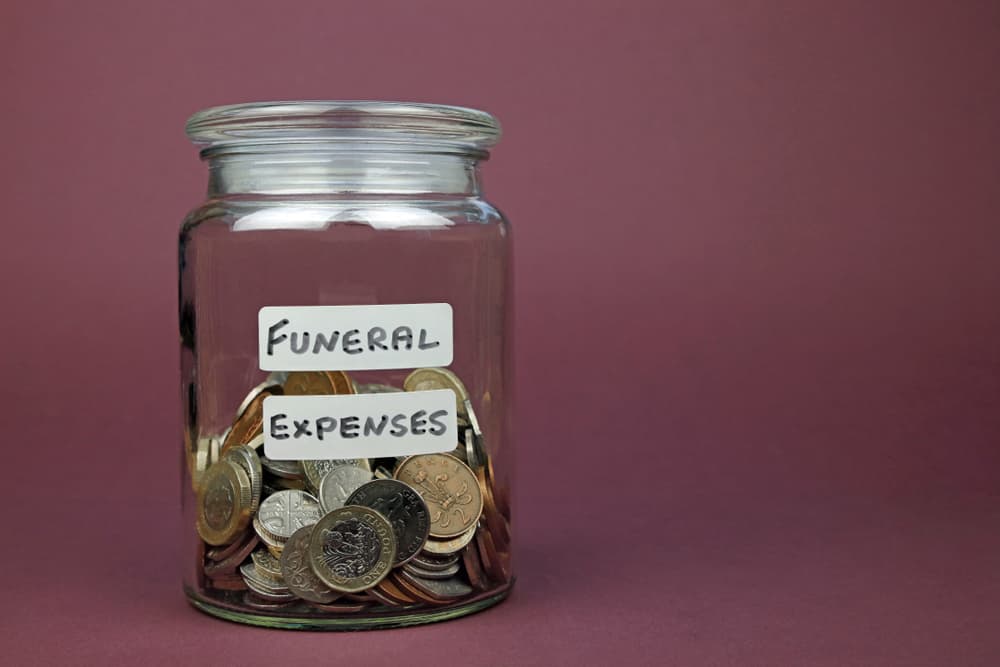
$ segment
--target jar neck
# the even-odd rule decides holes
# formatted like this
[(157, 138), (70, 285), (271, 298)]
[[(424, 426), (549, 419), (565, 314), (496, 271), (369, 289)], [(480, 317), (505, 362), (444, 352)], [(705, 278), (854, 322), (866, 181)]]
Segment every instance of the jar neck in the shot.
[(203, 155), (209, 164), (208, 196), (215, 198), (236, 195), (367, 195), (476, 196), (480, 195), (479, 157), (466, 154), (448, 154), (413, 151), (393, 151), (358, 148), (330, 147), (298, 151), (274, 150)]

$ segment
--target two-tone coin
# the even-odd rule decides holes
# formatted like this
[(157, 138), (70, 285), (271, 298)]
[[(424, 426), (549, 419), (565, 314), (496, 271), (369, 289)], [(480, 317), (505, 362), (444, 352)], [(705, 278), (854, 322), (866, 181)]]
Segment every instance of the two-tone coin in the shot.
[(354, 490), (346, 500), (345, 505), (358, 505), (368, 507), (377, 511), (385, 517), (392, 525), (397, 547), (396, 557), (393, 566), (403, 565), (421, 551), (428, 537), (430, 526), (430, 516), (426, 504), (416, 491), (404, 483), (394, 479), (378, 479), (366, 483)]
[(280, 561), (269, 551), (265, 547), (254, 551), (250, 554), (254, 566), (258, 574), (270, 581), (284, 583), (280, 566)]
[(404, 390), (409, 391), (423, 391), (445, 389), (449, 389), (453, 391), (456, 397), (456, 414), (464, 414), (465, 402), (469, 397), (468, 392), (461, 380), (450, 370), (443, 368), (421, 368), (415, 370), (408, 375), (404, 382)]
[(262, 494), (263, 475), (261, 463), (254, 449), (244, 445), (230, 447), (222, 456), (223, 460), (227, 460), (241, 467), (247, 475), (251, 485), (251, 512), (256, 513)]
[(310, 538), (309, 549), (310, 564), (317, 577), (331, 589), (345, 593), (355, 593), (372, 587), (388, 574), (395, 559), (396, 544), (391, 524), (378, 512), (367, 507), (345, 506), (328, 513), (317, 522)]
[(252, 487), (248, 477), (241, 467), (228, 461), (219, 461), (206, 471), (198, 494), (197, 529), (199, 534), (207, 544), (215, 546), (228, 544), (237, 538), (246, 528), (252, 515)]

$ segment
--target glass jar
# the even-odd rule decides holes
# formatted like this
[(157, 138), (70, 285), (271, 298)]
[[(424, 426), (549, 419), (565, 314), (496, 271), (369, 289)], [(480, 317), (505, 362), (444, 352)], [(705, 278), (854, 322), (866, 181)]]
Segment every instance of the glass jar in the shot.
[(200, 610), (230, 620), (273, 627), (349, 629), (411, 625), (459, 617), (504, 600), (512, 585), (510, 516), (511, 426), (511, 242), (508, 222), (481, 194), (479, 166), (501, 134), (495, 118), (481, 111), (447, 106), (376, 102), (279, 102), (235, 105), (204, 110), (188, 120), (187, 132), (209, 165), (208, 200), (185, 218), (179, 238), (181, 373), (184, 412), (183, 521), (184, 588), (191, 603)]

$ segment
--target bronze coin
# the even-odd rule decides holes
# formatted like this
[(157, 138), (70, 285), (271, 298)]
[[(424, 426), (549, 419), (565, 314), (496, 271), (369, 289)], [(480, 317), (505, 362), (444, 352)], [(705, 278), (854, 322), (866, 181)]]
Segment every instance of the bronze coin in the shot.
[(329, 614), (348, 614), (361, 612), (371, 607), (371, 600), (369, 599), (363, 603), (346, 603), (324, 604), (310, 603), (311, 607)]
[(296, 371), (289, 373), (283, 386), (285, 395), (295, 396), (308, 395), (353, 394), (355, 388), (348, 375), (342, 371)]
[[(232, 543), (225, 546), (208, 549), (205, 553), (206, 558), (213, 561), (219, 561), (224, 560), (240, 549), (245, 545), (246, 541), (237, 540)], [(255, 539), (256, 535), (253, 533), (247, 533), (247, 541)]]
[(481, 528), (477, 532), (476, 539), (480, 555), (485, 571), (494, 582), (504, 583), (509, 580), (509, 557), (497, 550), (490, 532)]
[(225, 576), (216, 578), (209, 579), (210, 585), (211, 587), (219, 590), (234, 591), (243, 591), (247, 590), (247, 586), (244, 580), (240, 577)]
[(252, 399), (227, 433), (222, 443), (221, 453), (225, 453), (230, 448), (237, 445), (246, 445), (263, 432), (263, 402), (269, 396), (274, 394), (271, 390), (265, 389)]
[(404, 592), (410, 595), (419, 601), (431, 604), (438, 604), (438, 600), (425, 593), (418, 587), (413, 584), (402, 577), (402, 572), (398, 570), (392, 573), (389, 578)]
[(397, 600), (402, 604), (416, 604), (420, 601), (402, 590), (390, 579), (386, 578), (381, 581), (377, 586), (383, 593)]
[(450, 539), (461, 535), (474, 526), (482, 513), (483, 505), (482, 493), (476, 477), (472, 470), (460, 460), (447, 454), (427, 454), (407, 457), (395, 471), (395, 478), (413, 488), (424, 500), (430, 512), (430, 536), (439, 539)]
[(204, 569), (207, 576), (212, 577), (215, 575), (224, 573), (235, 572), (238, 567), (257, 546), (259, 539), (256, 534), (252, 534), (250, 538), (243, 543), (239, 549), (230, 554), (227, 558), (209, 563), (205, 565)]
[(396, 607), (401, 606), (401, 603), (377, 589), (377, 586), (367, 591), (369, 595), (382, 605), (389, 607)]
[(476, 589), (482, 590), (486, 588), (486, 581), (476, 543), (470, 543), (462, 552), (463, 565), (468, 579), (471, 586)]

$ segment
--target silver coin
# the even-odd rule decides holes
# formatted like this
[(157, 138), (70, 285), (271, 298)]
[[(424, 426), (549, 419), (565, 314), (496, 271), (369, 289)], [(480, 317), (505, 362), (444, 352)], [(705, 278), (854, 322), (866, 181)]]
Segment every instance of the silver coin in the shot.
[(282, 596), (291, 594), (290, 589), (282, 583), (278, 583), (261, 576), (257, 571), (255, 566), (252, 562), (244, 564), (240, 568), (240, 573), (248, 587), (256, 592), (272, 596)]
[(257, 517), (261, 525), (270, 536), (279, 540), (286, 541), (299, 528), (316, 523), (322, 514), (318, 500), (308, 492), (297, 490), (283, 490), (270, 495), (261, 502)]
[(261, 499), (263, 482), (263, 476), (261, 462), (254, 449), (247, 446), (236, 446), (231, 448), (223, 455), (223, 459), (228, 460), (239, 466), (246, 472), (251, 484), (251, 512), (256, 513)]
[(469, 585), (457, 578), (441, 579), (430, 579), (413, 575), (404, 568), (401, 572), (401, 577), (405, 580), (416, 586), (425, 593), (441, 602), (446, 602), (472, 594), (473, 590)]
[(242, 401), (236, 412), (236, 417), (234, 421), (239, 420), (252, 402), (261, 394), (265, 392), (281, 394), (283, 389), (280, 383), (272, 382), (270, 378), (252, 389)]
[(392, 526), (397, 545), (397, 551), (393, 566), (397, 566), (407, 562), (422, 549), (428, 537), (430, 528), (430, 515), (426, 504), (421, 496), (412, 488), (406, 484), (394, 479), (378, 479), (366, 483), (355, 489), (345, 501), (345, 505), (358, 505), (368, 507), (377, 511), (389, 521)]
[(310, 539), (315, 526), (311, 525), (297, 530), (289, 539), (281, 555), (280, 566), (283, 579), (291, 592), (300, 598), (312, 602), (323, 604), (328, 604), (336, 600), (341, 595), (332, 590), (317, 577), (310, 565), (308, 549)]
[(301, 462), (297, 461), (279, 461), (270, 459), (260, 454), (259, 458), (262, 465), (267, 471), (276, 476), (288, 479), (298, 480), (303, 479), (304, 474)]
[(427, 570), (412, 563), (412, 561), (403, 566), (407, 572), (419, 577), (429, 579), (448, 579), (457, 574), (460, 568), (457, 562), (445, 569), (439, 570)]
[(304, 474), (311, 487), (318, 491), (320, 483), (325, 475), (336, 467), (351, 466), (370, 470), (370, 462), (366, 459), (342, 459), (340, 460), (306, 460), (301, 462)]
[(389, 385), (377, 383), (369, 383), (367, 384), (356, 384), (355, 388), (357, 394), (395, 393), (404, 391), (403, 389)]
[(322, 508), (325, 513), (344, 506), (348, 497), (358, 488), (373, 478), (370, 470), (353, 466), (341, 466), (334, 468), (324, 475), (319, 485), (319, 497)]
[(459, 558), (457, 553), (442, 557), (431, 556), (424, 551), (413, 558), (409, 563), (423, 570), (434, 571), (439, 571), (449, 569), (453, 566), (457, 565)]

